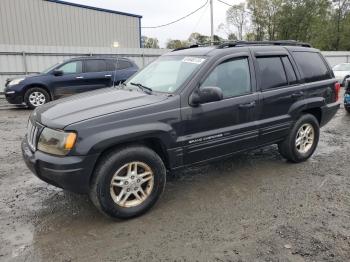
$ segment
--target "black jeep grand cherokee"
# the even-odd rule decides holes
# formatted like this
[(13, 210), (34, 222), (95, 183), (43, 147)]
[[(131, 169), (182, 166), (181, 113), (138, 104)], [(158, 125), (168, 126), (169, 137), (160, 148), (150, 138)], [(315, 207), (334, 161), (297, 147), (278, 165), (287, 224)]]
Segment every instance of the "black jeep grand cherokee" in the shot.
[(277, 143), (280, 153), (291, 162), (306, 161), (313, 153), (317, 146), (321, 127), (331, 120), (338, 109), (339, 84), (335, 80), (331, 69), (320, 52), (306, 44), (289, 41), (274, 42), (230, 42), (218, 46), (202, 47), (195, 46), (181, 50), (176, 50), (159, 58), (118, 88), (96, 91), (53, 102), (38, 108), (30, 116), (27, 135), (22, 144), (23, 156), (29, 168), (40, 178), (49, 183), (75, 192), (88, 193), (99, 210), (112, 217), (129, 218), (142, 214), (154, 205), (165, 187), (167, 170), (174, 171), (184, 167), (230, 156), (235, 153)]

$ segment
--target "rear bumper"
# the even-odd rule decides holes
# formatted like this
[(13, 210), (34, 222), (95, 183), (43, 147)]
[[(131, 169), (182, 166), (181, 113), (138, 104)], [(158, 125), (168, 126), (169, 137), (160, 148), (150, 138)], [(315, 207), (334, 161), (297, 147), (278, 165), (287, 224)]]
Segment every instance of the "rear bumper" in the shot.
[(77, 193), (88, 193), (89, 189), (90, 179), (93, 169), (99, 155), (81, 156), (68, 156), (62, 157), (49, 155), (39, 151), (32, 152), (28, 145), (26, 136), (22, 142), (22, 150), (23, 158), (27, 166), (37, 177), (46, 182), (55, 186)]
[(327, 124), (334, 116), (337, 112), (340, 107), (340, 103), (339, 102), (335, 102), (335, 103), (328, 104), (325, 106), (324, 106), (321, 108), (322, 112), (322, 117), (320, 125), (321, 127)]

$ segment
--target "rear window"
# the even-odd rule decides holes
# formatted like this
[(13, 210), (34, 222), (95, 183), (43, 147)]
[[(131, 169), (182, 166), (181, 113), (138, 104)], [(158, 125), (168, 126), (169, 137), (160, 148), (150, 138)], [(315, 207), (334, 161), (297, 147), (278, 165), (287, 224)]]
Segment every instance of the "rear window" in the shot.
[(287, 86), (288, 82), (287, 79), (281, 59), (282, 58), (277, 56), (275, 57), (261, 57), (257, 58), (260, 73), (261, 85), (261, 89), (264, 90), (278, 87)]
[(117, 60), (117, 69), (122, 70), (120, 69), (124, 69), (131, 68), (132, 66), (132, 65), (129, 61), (123, 60)]
[(283, 56), (282, 59), (287, 76), (289, 85), (293, 85), (297, 83), (297, 78), (295, 72), (291, 63), (288, 57), (287, 56)]
[(102, 72), (107, 71), (107, 65), (105, 60), (86, 60), (85, 63), (85, 72)]
[(328, 79), (332, 78), (331, 77), (330, 73), (324, 61), (319, 53), (311, 52), (294, 52), (294, 55), (295, 59), (301, 70), (305, 80), (305, 82), (311, 82), (323, 80)]

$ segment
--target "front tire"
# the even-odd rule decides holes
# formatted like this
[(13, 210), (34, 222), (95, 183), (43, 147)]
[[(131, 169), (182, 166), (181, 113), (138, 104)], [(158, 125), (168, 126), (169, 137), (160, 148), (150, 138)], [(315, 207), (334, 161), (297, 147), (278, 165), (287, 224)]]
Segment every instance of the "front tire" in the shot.
[(348, 111), (346, 112), (350, 114), (350, 107), (345, 107), (345, 110)]
[(154, 151), (144, 146), (133, 145), (111, 151), (103, 156), (98, 164), (93, 177), (90, 189), (90, 197), (95, 206), (104, 214), (111, 217), (125, 219), (135, 217), (143, 214), (151, 208), (157, 201), (164, 190), (166, 181), (166, 169), (162, 160)]
[(50, 97), (48, 93), (45, 89), (37, 87), (35, 87), (27, 90), (24, 96), (24, 101), (28, 107), (28, 108), (33, 109), (37, 108), (37, 107), (42, 105), (50, 101)]
[(300, 117), (291, 130), (291, 131), (287, 138), (278, 145), (280, 154), (288, 160), (292, 162), (297, 163), (305, 161), (312, 156), (317, 146), (319, 139), (320, 129), (318, 121), (313, 115), (309, 114), (305, 114)]

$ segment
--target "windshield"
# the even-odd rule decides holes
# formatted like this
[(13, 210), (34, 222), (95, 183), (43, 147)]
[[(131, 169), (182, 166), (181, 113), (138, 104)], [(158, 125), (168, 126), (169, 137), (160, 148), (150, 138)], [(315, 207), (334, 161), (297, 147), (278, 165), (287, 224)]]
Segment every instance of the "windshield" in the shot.
[(157, 92), (172, 93), (176, 91), (201, 64), (205, 61), (205, 57), (193, 56), (189, 57), (181, 56), (162, 56), (147, 66), (142, 70), (126, 82), (126, 85), (136, 84), (140, 84)]
[(350, 71), (350, 64), (346, 63), (342, 64), (340, 64), (333, 67), (333, 70), (336, 71)]
[(60, 62), (56, 64), (41, 72), (43, 74), (49, 73), (50, 71), (59, 65), (63, 63), (64, 62)]

